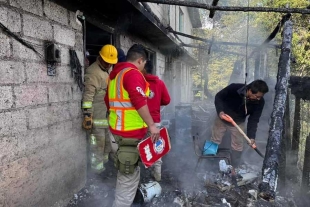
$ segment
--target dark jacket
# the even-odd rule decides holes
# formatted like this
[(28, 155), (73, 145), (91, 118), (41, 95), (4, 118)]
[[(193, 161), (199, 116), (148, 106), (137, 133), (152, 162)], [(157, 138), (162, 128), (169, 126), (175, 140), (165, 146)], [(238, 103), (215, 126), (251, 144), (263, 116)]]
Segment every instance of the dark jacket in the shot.
[[(265, 102), (263, 98), (259, 100), (255, 101), (246, 100), (245, 96), (246, 92), (246, 88), (244, 84), (233, 83), (223, 89), (216, 94), (215, 99), (215, 105), (218, 115), (222, 111), (232, 117), (237, 124), (244, 123), (247, 115), (249, 115), (247, 127), (247, 134), (250, 139), (255, 139), (257, 128), (258, 123), (264, 107)], [(245, 101), (246, 102), (247, 114), (245, 108)]]

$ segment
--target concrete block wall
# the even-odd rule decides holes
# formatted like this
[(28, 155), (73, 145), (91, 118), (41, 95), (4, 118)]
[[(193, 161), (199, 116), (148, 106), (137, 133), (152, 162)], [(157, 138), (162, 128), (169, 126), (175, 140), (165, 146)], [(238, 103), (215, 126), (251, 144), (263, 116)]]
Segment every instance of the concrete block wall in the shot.
[[(0, 206), (9, 207), (17, 206), (22, 207), (65, 206), (69, 199), (84, 186), (86, 179), (86, 143), (85, 134), (81, 128), (82, 117), (80, 107), (80, 102), (82, 94), (71, 75), (69, 49), (72, 48), (76, 50), (81, 64), (84, 64), (82, 52), (82, 28), (75, 20), (75, 13), (47, 0), (0, 0), (0, 22), (13, 32), (31, 44), (42, 56), (38, 55), (11, 37), (1, 31), (0, 36)], [(61, 47), (61, 62), (57, 67), (56, 76), (47, 76), (47, 68), (44, 59), (44, 40), (53, 41)]]

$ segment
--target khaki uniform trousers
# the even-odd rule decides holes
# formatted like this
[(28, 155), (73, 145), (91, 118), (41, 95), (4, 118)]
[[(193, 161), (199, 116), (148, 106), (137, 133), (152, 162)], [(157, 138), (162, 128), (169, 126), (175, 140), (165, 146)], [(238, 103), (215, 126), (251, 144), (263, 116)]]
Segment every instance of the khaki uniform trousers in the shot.
[[(113, 203), (113, 207), (130, 207), (132, 204), (136, 194), (138, 187), (140, 179), (140, 170), (139, 166), (137, 166), (132, 174), (125, 174), (118, 171), (117, 176), (116, 186), (115, 193), (115, 199)], [(113, 135), (115, 139), (115, 140), (119, 147), (125, 146), (127, 145), (123, 145), (120, 141), (122, 139), (127, 139), (116, 135)], [(137, 145), (138, 144), (140, 140), (136, 139), (132, 139), (132, 140), (136, 140)]]
[[(159, 159), (154, 163), (152, 167), (153, 171), (152, 173), (156, 181), (161, 181), (161, 167), (163, 162), (161, 158)], [(160, 124), (160, 123), (155, 123), (155, 124), (159, 129), (161, 125)], [(150, 136), (150, 133), (148, 133), (148, 136)]]
[(109, 129), (105, 128), (98, 128), (94, 127), (91, 131), (90, 140), (90, 152), (91, 170), (96, 173), (100, 173), (104, 171), (105, 169), (104, 164), (108, 162), (109, 158), (109, 154), (111, 151), (111, 145), (109, 137)]
[[(216, 117), (212, 130), (212, 134), (211, 141), (213, 141), (215, 143), (220, 144), (222, 141), (222, 139), (225, 134), (227, 130), (229, 130), (231, 134), (231, 146), (233, 150), (238, 151), (242, 151), (243, 149), (243, 139), (244, 139), (241, 134), (237, 129), (236, 127), (226, 124), (218, 117)], [(244, 131), (245, 125), (246, 124), (242, 123), (238, 126)]]
[(105, 94), (105, 90), (98, 90), (94, 97), (93, 106), (92, 111), (93, 109), (93, 127), (91, 130), (90, 144), (91, 170), (96, 173), (102, 173), (105, 169), (104, 164), (108, 162), (109, 157), (109, 153), (110, 153), (112, 149), (110, 141), (109, 131), (107, 123), (106, 113), (107, 109), (105, 104), (103, 100)]

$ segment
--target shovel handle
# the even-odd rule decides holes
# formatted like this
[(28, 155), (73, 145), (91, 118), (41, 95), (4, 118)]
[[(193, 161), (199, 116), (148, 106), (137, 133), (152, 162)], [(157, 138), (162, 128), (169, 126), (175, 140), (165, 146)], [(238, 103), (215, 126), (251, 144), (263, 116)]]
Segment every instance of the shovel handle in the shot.
[[(247, 141), (249, 145), (250, 143), (251, 145), (251, 141), (241, 128), (233, 121), (232, 123), (243, 136)], [(256, 148), (255, 143), (254, 146), (251, 146), (252, 148)]]
[(236, 127), (239, 132), (243, 135), (246, 140), (247, 140), (248, 144), (251, 144), (251, 141), (243, 131), (235, 122), (229, 115), (225, 114), (226, 115), (222, 115), (221, 118), (230, 123), (235, 127)]
[(233, 123), (232, 123), (244, 137), (252, 148), (263, 158), (264, 158), (264, 156), (257, 148), (255, 144), (252, 144), (251, 146), (251, 141), (239, 126), (233, 121)]
[(241, 128), (240, 128), (230, 116), (226, 115), (225, 116), (224, 114), (223, 119), (229, 122), (235, 127), (237, 128), (237, 129), (243, 136), (247, 141), (250, 146), (263, 158), (264, 158), (264, 156), (257, 148), (255, 144), (251, 144), (251, 141)]

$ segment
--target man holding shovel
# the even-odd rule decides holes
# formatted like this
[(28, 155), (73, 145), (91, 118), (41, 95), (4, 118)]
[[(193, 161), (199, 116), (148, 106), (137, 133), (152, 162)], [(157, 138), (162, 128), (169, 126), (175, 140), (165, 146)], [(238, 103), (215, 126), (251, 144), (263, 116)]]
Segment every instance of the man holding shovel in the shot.
[(218, 116), (215, 121), (213, 126), (212, 133), (211, 141), (217, 144), (220, 144), (224, 135), (225, 135), (226, 130), (229, 130), (231, 134), (232, 162), (233, 167), (237, 167), (239, 164), (243, 149), (243, 135), (239, 132), (238, 128), (234, 126), (228, 121), (227, 117), (231, 117), (240, 128), (243, 129), (245, 124), (246, 117), (249, 116), (247, 126), (247, 134), (250, 139), (250, 145), (255, 147), (255, 139), (257, 128), (258, 123), (264, 107), (265, 102), (263, 97), (265, 93), (269, 90), (267, 85), (264, 81), (260, 80), (256, 80), (251, 83), (247, 85), (236, 83), (231, 84), (220, 91), (216, 94), (215, 99), (215, 105), (217, 112)]

